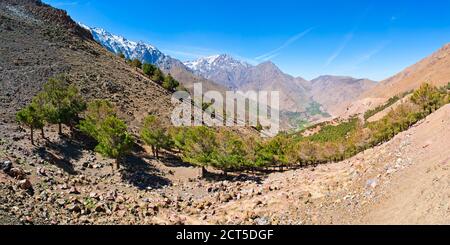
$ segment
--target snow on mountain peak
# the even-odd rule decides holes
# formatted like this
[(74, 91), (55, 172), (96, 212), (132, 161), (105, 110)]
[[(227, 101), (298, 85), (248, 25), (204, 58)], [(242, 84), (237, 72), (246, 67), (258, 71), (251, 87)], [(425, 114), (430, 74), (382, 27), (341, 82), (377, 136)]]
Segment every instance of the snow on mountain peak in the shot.
[(112, 34), (105, 30), (101, 28), (92, 28), (86, 25), (79, 23), (79, 25), (88, 30), (92, 33), (94, 39), (110, 51), (117, 54), (122, 53), (128, 59), (140, 59), (143, 63), (158, 64), (165, 64), (169, 62), (172, 58), (166, 55), (153, 46), (142, 41), (137, 42), (131, 41), (122, 36)]
[(185, 62), (184, 64), (192, 70), (199, 73), (206, 73), (215, 70), (219, 69), (224, 70), (230, 70), (234, 69), (238, 67), (247, 68), (251, 66), (248, 63), (235, 59), (231, 56), (226, 54), (222, 54), (220, 55), (214, 55), (205, 57), (192, 61)]

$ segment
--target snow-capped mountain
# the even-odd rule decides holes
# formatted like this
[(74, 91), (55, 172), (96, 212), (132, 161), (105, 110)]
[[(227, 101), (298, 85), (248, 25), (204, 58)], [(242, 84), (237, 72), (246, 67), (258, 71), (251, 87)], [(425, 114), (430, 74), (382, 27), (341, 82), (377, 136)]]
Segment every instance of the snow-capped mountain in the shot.
[(234, 89), (238, 89), (242, 86), (241, 82), (245, 82), (246, 80), (244, 77), (249, 69), (253, 66), (242, 61), (235, 59), (229, 55), (225, 54), (221, 55), (217, 55), (201, 58), (197, 60), (185, 62), (184, 64), (197, 75), (201, 76), (207, 79), (210, 79), (228, 88)]
[(109, 33), (109, 32), (101, 28), (92, 28), (86, 25), (80, 24), (83, 27), (91, 32), (95, 41), (99, 42), (103, 46), (113, 53), (118, 54), (122, 53), (128, 59), (138, 59), (144, 63), (154, 64), (158, 66), (163, 69), (170, 69), (173, 64), (180, 65), (181, 62), (163, 53), (155, 47), (149, 44), (145, 43), (141, 41), (139, 42), (131, 41), (121, 36)]
[(245, 91), (252, 90), (259, 91), (263, 90), (270, 91), (281, 91), (280, 105), (282, 110), (297, 112), (303, 112), (307, 106), (312, 102), (304, 85), (308, 82), (303, 79), (293, 77), (282, 72), (276, 65), (271, 62), (266, 62), (256, 66), (247, 63), (236, 59), (230, 56), (231, 55), (215, 55), (184, 63), (188, 67), (197, 75), (202, 76), (215, 82), (232, 90), (238, 90)]
[(236, 69), (243, 68), (248, 68), (251, 66), (248, 63), (235, 59), (229, 55), (225, 54), (220, 55), (216, 55), (202, 58), (194, 61), (189, 61), (184, 63), (186, 66), (193, 70), (201, 73), (205, 73), (212, 72), (219, 69), (232, 71)]
[(154, 46), (143, 42), (137, 42), (129, 40), (121, 36), (113, 34), (101, 28), (93, 28), (79, 23), (80, 26), (90, 31), (95, 41), (99, 43), (111, 52), (118, 54), (122, 53), (128, 59), (139, 59), (141, 62), (153, 64), (157, 66), (165, 72), (170, 74), (182, 83), (185, 88), (190, 89), (194, 83), (202, 83), (206, 89), (220, 91), (224, 91), (225, 89), (214, 82), (197, 75), (180, 61), (165, 54)]

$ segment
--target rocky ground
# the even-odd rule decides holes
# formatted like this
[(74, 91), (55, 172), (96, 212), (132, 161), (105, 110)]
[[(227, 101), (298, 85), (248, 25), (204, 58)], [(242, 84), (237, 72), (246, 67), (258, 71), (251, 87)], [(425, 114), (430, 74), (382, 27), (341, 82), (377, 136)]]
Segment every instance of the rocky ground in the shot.
[(450, 223), (450, 122), (450, 106), (448, 105), (410, 129), (396, 136), (392, 141), (364, 152), (346, 161), (263, 176), (251, 176), (247, 175), (223, 177), (217, 174), (205, 179), (198, 179), (199, 170), (170, 159), (160, 161), (147, 157), (144, 149), (127, 158), (121, 171), (113, 171), (112, 162), (97, 155), (75, 140), (60, 138), (53, 129), (46, 132), (49, 136), (48, 140), (40, 140), (38, 146), (32, 148), (25, 132), (13, 124), (2, 124), (1, 129), (0, 218), (0, 222), (8, 224), (228, 224), (445, 224)]
[[(57, 135), (55, 127), (46, 128), (46, 139), (42, 139), (37, 131), (35, 147), (30, 144), (29, 133), (14, 122), (15, 113), (32, 99), (49, 77), (64, 72), (77, 85), (86, 99), (103, 98), (108, 99), (118, 106), (121, 117), (126, 120), (132, 132), (136, 133), (142, 118), (151, 112), (164, 118), (171, 112), (170, 94), (158, 85), (88, 38), (65, 13), (37, 4), (32, 0), (2, 0), (0, 4), (0, 99), (0, 224), (356, 224), (401, 223), (412, 224), (450, 224), (450, 170), (450, 104), (443, 108), (407, 131), (400, 134), (387, 143), (366, 151), (346, 161), (297, 170), (258, 176), (246, 174), (223, 176), (213, 171), (206, 179), (199, 179), (199, 170), (172, 158), (156, 159), (150, 157), (146, 149), (134, 149), (133, 154), (124, 159), (121, 170), (113, 170), (111, 161), (96, 154), (89, 142), (82, 138)], [(360, 108), (374, 105), (370, 100)], [(348, 114), (353, 114), (353, 108), (348, 108)]]

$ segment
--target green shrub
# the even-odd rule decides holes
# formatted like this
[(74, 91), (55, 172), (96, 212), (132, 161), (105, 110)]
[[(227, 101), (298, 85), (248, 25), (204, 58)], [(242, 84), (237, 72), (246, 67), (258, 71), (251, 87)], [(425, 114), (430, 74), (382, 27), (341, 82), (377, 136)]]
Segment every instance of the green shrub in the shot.
[(140, 69), (142, 68), (142, 64), (140, 60), (138, 59), (133, 59), (132, 61), (131, 59), (130, 65), (133, 67)]
[(167, 76), (166, 75), (162, 84), (162, 86), (166, 89), (170, 91), (175, 91), (178, 86), (179, 86), (179, 82), (173, 78), (169, 73)]
[(344, 139), (348, 134), (356, 128), (358, 122), (358, 118), (354, 118), (346, 122), (344, 122), (340, 124), (335, 126), (333, 125), (327, 125), (323, 126), (321, 130), (317, 133), (309, 137), (307, 137), (307, 139), (315, 142), (329, 142), (336, 141)]
[(386, 103), (375, 108), (367, 111), (364, 115), (364, 119), (367, 121), (368, 119), (382, 111), (383, 111), (394, 104), (401, 99), (399, 96), (393, 96), (395, 97), (391, 97)]
[(424, 112), (429, 114), (436, 110), (443, 105), (444, 101), (446, 95), (441, 92), (435, 87), (427, 83), (424, 83), (419, 89), (414, 92), (411, 98), (411, 101), (416, 104), (422, 107), (422, 108)]
[(165, 79), (165, 77), (163, 73), (160, 69), (157, 69), (153, 72), (155, 73), (151, 76), (151, 80), (157, 83), (161, 84)]
[(155, 72), (155, 71), (160, 68), (158, 68), (154, 65), (146, 63), (145, 62), (142, 66), (143, 73), (149, 77), (152, 77)]

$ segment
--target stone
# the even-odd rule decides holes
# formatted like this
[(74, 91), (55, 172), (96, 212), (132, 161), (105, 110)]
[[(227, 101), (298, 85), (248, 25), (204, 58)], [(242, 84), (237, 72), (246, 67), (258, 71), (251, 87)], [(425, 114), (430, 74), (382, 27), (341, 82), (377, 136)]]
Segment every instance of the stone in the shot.
[(99, 195), (97, 193), (93, 192), (92, 191), (89, 195), (90, 198), (94, 199), (98, 199)]
[(3, 172), (7, 173), (11, 170), (12, 166), (12, 162), (8, 160), (6, 160), (2, 162), (1, 161), (0, 168)]
[(105, 204), (103, 203), (98, 203), (95, 208), (95, 211), (99, 213), (103, 213), (106, 212)]
[(37, 170), (37, 174), (43, 176), (47, 176), (47, 173), (45, 169), (43, 168), (38, 168)]
[(67, 209), (70, 212), (81, 213), (81, 211), (82, 211), (80, 206), (77, 204), (72, 204), (68, 206)]
[(28, 190), (32, 188), (32, 184), (31, 183), (28, 179), (24, 179), (24, 180), (19, 181), (18, 185), (21, 189), (26, 190)]
[(390, 175), (396, 172), (397, 170), (394, 168), (389, 168), (386, 172), (386, 174)]
[(268, 218), (266, 217), (259, 217), (254, 220), (254, 221), (256, 225), (261, 225), (259, 226), (266, 225), (270, 225), (270, 222)]
[(69, 190), (69, 194), (73, 194), (77, 195), (81, 193), (76, 189), (78, 188), (75, 187), (73, 187)]
[(303, 191), (299, 193), (299, 199), (308, 199), (312, 197), (312, 194), (308, 191)]
[(8, 173), (10, 176), (19, 180), (21, 180), (25, 179), (26, 175), (26, 174), (22, 169), (18, 168), (11, 168), (9, 172)]
[(57, 199), (56, 202), (59, 206), (64, 206), (66, 202), (64, 199)]
[(105, 198), (106, 200), (111, 201), (115, 201), (117, 197), (117, 191), (115, 190), (111, 190), (113, 191), (108, 192)]
[(375, 189), (378, 185), (378, 180), (376, 179), (369, 179), (366, 184), (366, 187), (369, 188)]
[(232, 195), (228, 194), (222, 194), (219, 199), (220, 202), (225, 203), (231, 201), (233, 199)]

